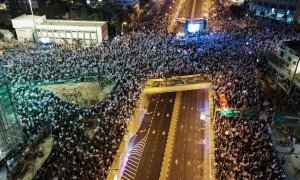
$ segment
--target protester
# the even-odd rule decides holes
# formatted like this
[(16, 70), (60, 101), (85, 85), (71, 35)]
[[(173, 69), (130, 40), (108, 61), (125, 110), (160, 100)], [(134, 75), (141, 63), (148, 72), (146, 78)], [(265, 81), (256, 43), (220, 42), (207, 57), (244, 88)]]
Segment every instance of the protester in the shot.
[[(51, 126), (54, 139), (54, 144), (50, 155), (34, 179), (60, 178), (77, 179), (105, 179), (124, 134), (129, 120), (132, 116), (145, 82), (148, 78), (161, 78), (191, 74), (204, 73), (209, 75), (213, 85), (213, 89), (217, 95), (224, 94), (228, 100), (229, 107), (235, 108), (254, 109), (261, 111), (274, 112), (275, 108), (270, 102), (259, 90), (259, 84), (255, 75), (257, 67), (268, 68), (266, 61), (267, 54), (275, 51), (282, 41), (300, 39), (299, 35), (292, 25), (288, 25), (271, 20), (249, 16), (241, 18), (231, 17), (229, 9), (221, 5), (211, 12), (212, 16), (209, 21), (211, 30), (205, 33), (199, 33), (188, 35), (184, 38), (177, 38), (167, 32), (167, 28), (174, 13), (165, 10), (170, 8), (153, 9), (150, 14), (142, 16), (139, 22), (131, 24), (127, 34), (115, 38), (110, 42), (104, 43), (99, 46), (74, 49), (65, 45), (54, 45), (48, 49), (39, 49), (33, 44), (20, 45), (17, 50), (5, 54), (4, 62), (11, 65), (7, 67), (8, 80), (12, 83), (12, 91), (17, 103), (17, 110), (20, 117), (25, 134), (29, 137), (36, 135), (41, 127)], [(274, 154), (270, 136), (268, 129), (272, 120), (262, 121), (255, 119), (228, 118), (217, 115), (215, 122), (215, 145), (216, 179), (284, 179), (284, 175)], [(32, 87), (31, 82), (40, 81), (51, 81), (84, 76), (105, 76), (115, 85), (111, 93), (103, 100), (90, 108), (81, 108), (76, 105), (58, 98), (54, 93)], [(83, 118), (97, 118), (97, 124), (94, 128), (94, 135), (90, 137), (86, 135)], [(216, 97), (214, 103), (216, 107), (220, 107), (219, 101)], [(176, 3), (166, 2), (175, 8)]]

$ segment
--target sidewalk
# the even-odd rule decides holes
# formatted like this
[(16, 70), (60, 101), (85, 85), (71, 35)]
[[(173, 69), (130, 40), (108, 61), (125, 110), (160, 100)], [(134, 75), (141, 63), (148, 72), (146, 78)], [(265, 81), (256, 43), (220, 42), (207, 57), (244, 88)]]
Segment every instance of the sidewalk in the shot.
[(282, 160), (285, 155), (286, 160), (285, 161), (282, 165), (283, 170), (287, 176), (287, 178), (285, 179), (292, 180), (296, 179), (294, 180), (300, 179), (300, 144), (295, 144), (294, 146), (294, 150), (295, 151), (291, 152), (292, 148), (291, 146), (289, 147), (283, 147), (283, 146), (279, 144), (280, 139), (282, 139), (281, 134), (278, 133), (276, 129), (272, 127), (272, 132), (271, 132), (273, 144), (276, 154), (280, 163), (282, 163)]

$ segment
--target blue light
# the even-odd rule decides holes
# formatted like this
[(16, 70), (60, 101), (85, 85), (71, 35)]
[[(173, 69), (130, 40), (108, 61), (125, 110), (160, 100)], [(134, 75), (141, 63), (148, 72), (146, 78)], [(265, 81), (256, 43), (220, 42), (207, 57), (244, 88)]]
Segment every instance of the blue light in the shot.
[(188, 24), (188, 32), (194, 33), (200, 30), (200, 24), (194, 24), (190, 23), (192, 24)]

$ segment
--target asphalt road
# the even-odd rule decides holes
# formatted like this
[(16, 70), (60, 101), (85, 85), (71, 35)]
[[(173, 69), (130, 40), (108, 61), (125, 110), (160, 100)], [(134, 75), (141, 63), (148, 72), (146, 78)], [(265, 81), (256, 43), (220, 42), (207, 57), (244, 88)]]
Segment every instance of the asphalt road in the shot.
[(176, 93), (175, 92), (171, 93), (165, 93), (161, 94), (149, 95), (149, 101), (148, 110), (144, 117), (140, 128), (138, 134), (131, 140), (134, 142), (124, 171), (123, 174), (122, 179), (153, 180), (159, 179), (164, 153), (165, 148), (168, 135), (168, 132), (172, 115)]
[(209, 178), (209, 138), (209, 130), (206, 122), (209, 118), (209, 109), (208, 89), (202, 89), (200, 90), (186, 91), (182, 93), (181, 106), (179, 113), (174, 142), (173, 153), (171, 157), (170, 167), (169, 172), (169, 180), (186, 180), (205, 179)]
[[(179, 13), (178, 18), (185, 18), (191, 20), (193, 17), (193, 20), (196, 20), (200, 18), (202, 19), (205, 15), (207, 19), (208, 17), (209, 4), (212, 2), (208, 0), (185, 0), (185, 2), (180, 12)], [(185, 23), (179, 22), (177, 23), (176, 32), (185, 32)], [(194, 13), (193, 10), (193, 6), (194, 2), (195, 4)]]
[(192, 13), (193, 5), (194, 1), (196, 1), (195, 2), (194, 19), (201, 18), (203, 18), (203, 14), (207, 12), (204, 6), (204, 0), (190, 0), (186, 0), (184, 6), (179, 14), (179, 17), (188, 18), (186, 19), (191, 19), (192, 17)]

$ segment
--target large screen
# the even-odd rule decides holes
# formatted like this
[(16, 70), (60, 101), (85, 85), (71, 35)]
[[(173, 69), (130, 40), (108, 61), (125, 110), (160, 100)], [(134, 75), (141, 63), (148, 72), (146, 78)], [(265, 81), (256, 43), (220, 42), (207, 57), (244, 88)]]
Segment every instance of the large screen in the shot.
[(189, 23), (188, 26), (188, 30), (187, 28), (188, 32), (194, 33), (199, 31), (200, 29), (200, 24), (196, 23), (198, 24), (194, 23)]

